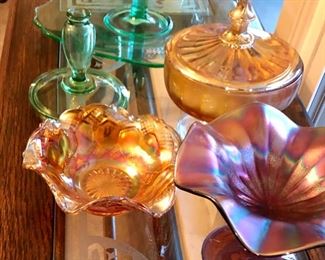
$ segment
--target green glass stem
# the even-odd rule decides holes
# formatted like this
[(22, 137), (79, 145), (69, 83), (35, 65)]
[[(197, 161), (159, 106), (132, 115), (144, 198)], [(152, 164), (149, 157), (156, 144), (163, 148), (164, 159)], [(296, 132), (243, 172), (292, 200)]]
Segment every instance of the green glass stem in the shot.
[(84, 9), (77, 9), (73, 8), (68, 10), (67, 15), (68, 18), (62, 31), (62, 41), (64, 53), (69, 67), (72, 73), (63, 79), (62, 86), (64, 90), (70, 93), (88, 93), (94, 89), (95, 85), (92, 78), (86, 74), (91, 64), (92, 55), (95, 47), (96, 39), (96, 33), (95, 28), (90, 21), (90, 17), (91, 15), (89, 11)]
[(172, 21), (170, 17), (160, 13), (153, 10), (148, 10), (148, 0), (132, 0), (131, 6), (127, 8), (115, 9), (110, 10), (105, 16), (103, 20), (106, 27), (117, 35), (123, 37), (122, 41), (123, 40), (129, 41), (133, 38), (136, 45), (142, 45), (146, 42), (154, 40), (157, 40), (157, 38), (166, 39), (168, 35), (171, 31), (173, 27)]
[(133, 0), (131, 6), (130, 10), (130, 14), (129, 16), (133, 18), (142, 19), (146, 19), (146, 18), (148, 14), (148, 0)]
[(67, 11), (67, 20), (63, 27), (61, 35), (61, 40), (64, 52), (68, 65), (66, 68), (62, 68), (49, 71), (42, 74), (33, 81), (29, 89), (29, 99), (33, 107), (42, 118), (50, 118), (57, 119), (63, 111), (89, 104), (98, 103), (109, 105), (113, 104), (118, 107), (127, 107), (129, 98), (129, 92), (122, 83), (112, 75), (100, 70), (90, 68), (92, 57), (94, 51), (96, 39), (96, 34), (94, 25), (90, 21), (90, 12), (85, 9), (72, 8)]

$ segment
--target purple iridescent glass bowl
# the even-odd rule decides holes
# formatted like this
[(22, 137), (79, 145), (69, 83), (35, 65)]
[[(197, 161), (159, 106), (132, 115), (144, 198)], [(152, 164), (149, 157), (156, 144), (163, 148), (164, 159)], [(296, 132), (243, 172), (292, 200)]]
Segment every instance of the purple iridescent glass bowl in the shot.
[(176, 159), (175, 178), (176, 185), (180, 188), (208, 198), (214, 202), (237, 237), (246, 248), (257, 255), (274, 256), (293, 252), (325, 244), (325, 128), (300, 127), (290, 120), (280, 111), (268, 105), (257, 103), (253, 103), (221, 117), (205, 125), (196, 122), (190, 129), (181, 146)]

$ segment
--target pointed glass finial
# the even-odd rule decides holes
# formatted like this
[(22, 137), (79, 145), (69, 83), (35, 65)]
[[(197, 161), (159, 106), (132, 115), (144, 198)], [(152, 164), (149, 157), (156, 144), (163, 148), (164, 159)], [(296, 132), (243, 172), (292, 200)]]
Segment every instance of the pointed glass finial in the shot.
[(31, 85), (29, 92), (29, 98), (32, 105), (42, 118), (56, 118), (67, 109), (78, 107), (93, 103), (102, 103), (107, 105), (114, 104), (117, 106), (126, 108), (128, 104), (129, 92), (119, 80), (113, 76), (102, 71), (90, 68), (92, 57), (94, 51), (96, 40), (96, 31), (94, 26), (90, 20), (91, 14), (88, 9), (72, 8), (67, 11), (67, 19), (62, 30), (62, 44), (68, 67), (47, 72), (39, 76)]
[(226, 30), (220, 38), (224, 43), (228, 44), (233, 47), (237, 48), (241, 48), (252, 44), (254, 40), (254, 36), (246, 31), (250, 22), (255, 19), (255, 16), (250, 3), (250, 0), (238, 0), (235, 8), (229, 12), (228, 17), (229, 15), (230, 24), (229, 28)]

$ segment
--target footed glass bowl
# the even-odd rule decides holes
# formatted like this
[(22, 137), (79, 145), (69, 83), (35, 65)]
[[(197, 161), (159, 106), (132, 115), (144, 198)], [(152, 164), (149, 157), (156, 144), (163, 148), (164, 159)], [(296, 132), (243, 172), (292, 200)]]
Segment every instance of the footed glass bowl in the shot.
[(194, 26), (184, 29), (173, 36), (166, 45), (166, 53), (164, 74), (166, 87), (169, 95), (178, 107), (187, 113), (201, 120), (210, 121), (223, 114), (255, 101), (266, 103), (282, 110), (290, 104), (298, 92), (302, 80), (303, 70), (303, 64), (296, 51), (287, 45), (287, 43), (266, 33), (252, 30), (255, 38), (253, 48), (228, 48), (217, 36), (225, 32), (227, 27), (219, 24), (205, 24)]
[(26, 149), (23, 154), (23, 166), (40, 174), (46, 181), (54, 195), (57, 203), (64, 212), (71, 213), (76, 213), (83, 210), (99, 215), (116, 215), (137, 208), (158, 218), (170, 209), (174, 201), (174, 161), (179, 144), (179, 138), (175, 132), (161, 120), (149, 115), (137, 118), (131, 117), (125, 109), (95, 104), (76, 109), (68, 110), (60, 115), (59, 120), (47, 120), (30, 136)]
[(283, 111), (292, 101), (298, 92), (303, 76), (303, 62), (296, 50), (283, 40), (262, 30), (254, 30), (248, 26), (255, 16), (249, 0), (238, 0), (235, 8), (228, 13), (230, 20), (228, 25), (218, 23), (197, 25), (189, 27), (177, 32), (166, 44), (165, 67), (164, 71), (166, 88), (171, 98), (179, 108), (200, 120), (210, 121), (223, 114), (239, 108), (243, 105), (255, 102), (267, 103)]
[(213, 201), (224, 217), (235, 234), (246, 248), (257, 255), (270, 256), (281, 255), (325, 244), (325, 128), (299, 127), (278, 110), (268, 105), (257, 103), (253, 103), (225, 115), (205, 125), (198, 123), (194, 124), (185, 138), (178, 152), (175, 169), (176, 173), (175, 178), (176, 185), (182, 189), (208, 198)]

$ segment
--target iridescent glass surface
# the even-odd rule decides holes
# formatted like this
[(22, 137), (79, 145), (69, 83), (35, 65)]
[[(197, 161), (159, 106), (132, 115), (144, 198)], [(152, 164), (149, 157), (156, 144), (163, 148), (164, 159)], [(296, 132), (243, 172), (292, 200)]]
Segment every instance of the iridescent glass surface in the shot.
[(24, 155), (24, 167), (38, 172), (46, 181), (54, 195), (57, 203), (64, 212), (71, 213), (76, 213), (83, 210), (99, 215), (115, 215), (132, 210), (140, 210), (157, 217), (161, 216), (170, 209), (174, 201), (174, 161), (179, 143), (178, 135), (161, 120), (151, 116), (142, 116), (137, 119), (132, 116), (125, 110), (98, 104), (93, 104), (82, 108), (65, 111), (58, 121), (47, 120), (33, 133), (28, 142)]
[(325, 244), (325, 190), (324, 186), (325, 168), (325, 128), (299, 127), (278, 110), (266, 104), (253, 103), (223, 116), (205, 125), (195, 123), (184, 140), (179, 150), (176, 161), (176, 175), (175, 180), (178, 187), (188, 191), (208, 198), (213, 201), (241, 242), (253, 253), (268, 256), (285, 254), (320, 245)]

